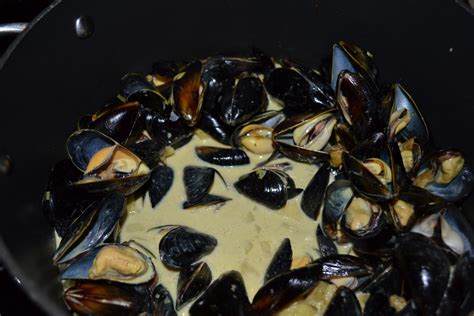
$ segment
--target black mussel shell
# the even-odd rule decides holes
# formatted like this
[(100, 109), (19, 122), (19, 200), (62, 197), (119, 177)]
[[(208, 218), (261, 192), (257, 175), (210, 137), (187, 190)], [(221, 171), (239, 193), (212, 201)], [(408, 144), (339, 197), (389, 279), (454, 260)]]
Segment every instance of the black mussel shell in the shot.
[(285, 206), (288, 199), (288, 185), (290, 177), (282, 171), (269, 170), (263, 169), (259, 169), (241, 177), (234, 185), (238, 192), (255, 201), (272, 209), (279, 209)]
[(323, 257), (317, 259), (310, 264), (314, 267), (314, 271), (318, 276), (318, 277), (324, 280), (329, 280), (333, 278), (342, 277), (364, 276), (369, 275), (373, 272), (372, 266), (363, 258), (350, 255), (336, 254), (338, 255), (330, 255)]
[(166, 82), (172, 80), (174, 76), (178, 74), (185, 67), (187, 63), (185, 61), (165, 60), (160, 59), (153, 63), (150, 74), (155, 77), (156, 77), (161, 81)]
[(391, 306), (389, 300), (391, 296), (384, 292), (383, 289), (378, 289), (372, 293), (371, 293), (364, 306), (364, 316), (390, 316), (394, 315), (395, 310)]
[(458, 260), (454, 268), (449, 285), (437, 311), (437, 315), (466, 315), (471, 312), (474, 304), (474, 260), (469, 255), (464, 254)]
[(172, 297), (168, 290), (161, 284), (158, 284), (153, 291), (151, 301), (154, 316), (177, 316), (177, 312), (175, 310)]
[(164, 155), (165, 151), (165, 146), (163, 143), (155, 141), (156, 140), (147, 139), (127, 146), (127, 147), (130, 150), (146, 164), (152, 170), (157, 167), (160, 163)]
[(183, 177), (187, 199), (188, 202), (192, 202), (199, 201), (208, 194), (213, 184), (216, 171), (215, 169), (206, 167), (188, 166), (184, 168)]
[(174, 174), (173, 169), (167, 166), (159, 165), (151, 172), (149, 186), (149, 190), (148, 190), (151, 203), (153, 208), (161, 201), (170, 189), (173, 183), (174, 178)]
[(337, 247), (333, 241), (325, 235), (323, 230), (322, 230), (320, 225), (319, 226), (319, 223), (316, 231), (316, 235), (319, 248), (319, 250), (321, 257), (324, 257), (332, 255), (337, 255), (338, 253)]
[(408, 291), (417, 309), (424, 315), (434, 315), (441, 301), (448, 284), (450, 269), (450, 265), (448, 259), (442, 250), (438, 246), (425, 236), (415, 233), (408, 233), (400, 239), (400, 243), (395, 252), (395, 262), (400, 269)]
[(116, 192), (111, 192), (102, 199), (96, 201), (89, 205), (82, 215), (72, 222), (66, 231), (57, 249), (53, 259), (55, 263), (63, 263), (70, 260), (96, 246), (106, 241), (109, 237), (113, 237), (114, 232), (126, 207), (126, 200), (123, 194)]
[(253, 299), (252, 306), (252, 310), (258, 315), (271, 315), (276, 312), (301, 295), (307, 293), (315, 286), (318, 276), (314, 267), (304, 267), (297, 269), (291, 270), (285, 273), (276, 276), (267, 282), (258, 290)]
[(356, 296), (352, 290), (343, 286), (339, 287), (334, 297), (333, 297), (324, 314), (326, 316), (362, 316), (362, 311), (358, 300)]
[(130, 73), (125, 75), (121, 78), (119, 90), (119, 95), (126, 99), (127, 99), (132, 95), (137, 92), (148, 90), (155, 90), (152, 84), (146, 80), (146, 79), (143, 75), (136, 73)]
[(249, 164), (250, 162), (249, 158), (246, 153), (242, 150), (234, 148), (223, 148), (208, 146), (197, 146), (195, 149), (197, 156), (202, 160), (212, 164), (224, 166), (232, 166)]
[(183, 209), (187, 209), (191, 208), (222, 204), (232, 199), (216, 195), (210, 194), (205, 194), (201, 199), (193, 201), (187, 201), (183, 202), (183, 206), (182, 204)]
[(213, 237), (207, 234), (199, 232), (191, 228), (183, 226), (179, 226), (169, 231), (160, 241), (159, 246), (160, 258), (165, 265), (171, 268), (180, 269), (188, 266), (196, 262), (204, 256), (212, 252), (217, 245), (217, 240)]
[(384, 132), (387, 124), (381, 118), (381, 108), (372, 87), (369, 84), (362, 76), (356, 73), (346, 72), (342, 72), (339, 76), (337, 90), (337, 100), (345, 119), (352, 127), (354, 138), (357, 142), (362, 142), (373, 134), (379, 132)]
[(203, 294), (194, 302), (189, 311), (190, 316), (210, 316), (214, 315), (239, 316), (251, 316), (255, 315), (251, 312), (250, 305), (244, 282), (240, 273), (236, 271), (230, 271), (225, 273), (215, 280)]
[(171, 112), (169, 116), (164, 117), (160, 114), (156, 114), (149, 115), (146, 121), (146, 129), (154, 141), (171, 146), (176, 149), (185, 145), (191, 140), (194, 134), (192, 128), (186, 125), (182, 119), (177, 116), (174, 112)]
[(76, 169), (69, 158), (58, 162), (51, 171), (48, 182), (47, 187), (42, 206), (44, 214), (48, 220), (55, 229), (59, 236), (63, 237), (71, 223), (82, 214), (89, 204), (97, 198), (95, 195), (89, 194), (71, 184), (76, 182), (82, 177), (82, 173)]
[(265, 110), (268, 103), (268, 100), (262, 82), (256, 77), (248, 75), (246, 76), (242, 76), (236, 79), (236, 82), (232, 88), (224, 90), (220, 104), (220, 117), (227, 125), (234, 126), (242, 124), (256, 114)]
[(327, 186), (329, 181), (330, 169), (328, 164), (322, 164), (313, 177), (304, 191), (302, 196), (301, 203), (301, 208), (306, 215), (312, 219), (316, 220), (319, 216), (320, 209), (322, 204), (324, 200), (325, 190)]
[(116, 141), (123, 144), (131, 140), (136, 140), (142, 132), (144, 128), (144, 121), (141, 117), (141, 105), (137, 102), (129, 102), (108, 109), (108, 111), (99, 115), (99, 116), (94, 115), (91, 122), (88, 124), (87, 128), (95, 129), (109, 136)]
[(323, 83), (322, 81), (314, 82), (300, 70), (293, 67), (281, 67), (279, 68), (274, 68), (265, 78), (264, 83), (266, 91), (274, 98), (285, 105), (285, 107), (291, 110), (302, 110), (306, 111), (311, 109), (317, 110), (331, 105), (330, 101), (331, 97), (321, 92), (326, 91), (325, 87), (320, 87)]
[(158, 114), (163, 117), (169, 117), (172, 110), (172, 106), (168, 105), (167, 101), (164, 96), (157, 91), (148, 90), (144, 90), (135, 93), (128, 98), (128, 102), (138, 102), (144, 109), (144, 113), (150, 112)]
[(177, 287), (176, 309), (179, 310), (186, 304), (194, 299), (204, 292), (211, 283), (212, 279), (212, 274), (210, 268), (205, 262), (201, 262), (196, 264), (186, 267), (180, 270)]
[(112, 316), (119, 315), (136, 315), (148, 311), (150, 303), (149, 300), (150, 294), (146, 288), (142, 286), (128, 285), (114, 283), (110, 283), (98, 281), (79, 282), (67, 289), (64, 294), (64, 298), (66, 303), (72, 312), (84, 315), (108, 315)]
[(182, 75), (178, 74), (174, 80), (172, 90), (173, 103), (177, 112), (187, 125), (194, 126), (199, 120), (201, 116), (203, 98), (206, 88), (206, 84), (202, 81), (201, 76), (203, 65), (199, 60), (191, 63), (183, 70)]
[(361, 74), (375, 83), (377, 78), (377, 71), (373, 57), (370, 53), (351, 43), (344, 41), (340, 41), (333, 46), (332, 62), (331, 69), (331, 87), (336, 91), (337, 80), (341, 72), (344, 71), (356, 72)]
[(277, 250), (274, 255), (266, 271), (264, 279), (264, 283), (267, 283), (269, 280), (278, 275), (286, 272), (290, 270), (292, 262), (293, 256), (290, 239), (285, 238), (282, 242)]
[(201, 129), (208, 134), (213, 138), (219, 142), (226, 145), (230, 145), (233, 132), (234, 132), (234, 128), (225, 124), (218, 116), (218, 115), (213, 112), (204, 112), (197, 126), (197, 127)]

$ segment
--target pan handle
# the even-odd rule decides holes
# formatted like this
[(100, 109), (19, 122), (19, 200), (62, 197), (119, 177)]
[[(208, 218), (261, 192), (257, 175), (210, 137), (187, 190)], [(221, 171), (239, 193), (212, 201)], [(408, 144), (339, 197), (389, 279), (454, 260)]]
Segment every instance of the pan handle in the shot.
[(15, 35), (20, 33), (26, 29), (28, 25), (28, 23), (20, 22), (18, 23), (8, 23), (0, 24), (0, 36), (7, 35)]

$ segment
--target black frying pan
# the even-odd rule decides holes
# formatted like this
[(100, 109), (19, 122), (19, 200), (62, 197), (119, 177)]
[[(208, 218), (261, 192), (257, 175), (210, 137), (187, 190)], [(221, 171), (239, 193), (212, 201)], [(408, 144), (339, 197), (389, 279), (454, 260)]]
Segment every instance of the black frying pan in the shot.
[[(411, 91), (430, 125), (437, 145), (463, 148), (471, 161), (474, 156), (474, 89), (473, 84), (474, 62), (474, 17), (452, 0), (417, 1), (413, 0), (384, 1), (314, 0), (285, 1), (281, 0), (222, 0), (126, 1), (66, 0), (56, 2), (44, 11), (14, 43), (0, 62), (0, 145), (12, 158), (14, 166), (11, 176), (1, 176), (0, 253), (2, 259), (34, 300), (49, 314), (58, 315), (66, 313), (56, 270), (50, 262), (54, 246), (52, 230), (43, 217), (40, 204), (49, 171), (53, 163), (65, 156), (65, 139), (74, 130), (77, 118), (99, 107), (105, 99), (116, 92), (119, 78), (126, 72), (147, 72), (155, 59), (197, 58), (220, 52), (246, 52), (253, 44), (273, 55), (291, 56), (309, 64), (317, 65), (321, 57), (328, 54), (333, 43), (341, 39), (346, 39), (370, 50), (375, 56), (382, 78), (388, 81), (399, 81)], [(90, 16), (96, 28), (89, 39), (79, 39), (75, 32), (75, 20), (82, 15)]]

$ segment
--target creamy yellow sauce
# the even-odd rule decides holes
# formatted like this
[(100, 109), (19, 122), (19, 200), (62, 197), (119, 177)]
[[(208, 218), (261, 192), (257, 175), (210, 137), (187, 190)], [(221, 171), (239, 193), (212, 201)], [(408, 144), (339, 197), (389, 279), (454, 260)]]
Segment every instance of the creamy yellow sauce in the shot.
[[(156, 255), (158, 259), (154, 261), (161, 282), (175, 298), (178, 273), (166, 268), (159, 259), (158, 246), (162, 235), (155, 230), (149, 231), (153, 227), (170, 224), (185, 225), (214, 236), (218, 241), (218, 245), (211, 254), (201, 259), (210, 265), (214, 278), (229, 270), (238, 270), (242, 274), (250, 300), (262, 284), (265, 271), (275, 252), (284, 238), (290, 238), (294, 257), (308, 255), (314, 258), (318, 257), (315, 233), (316, 223), (305, 215), (300, 208), (301, 194), (295, 198), (288, 201), (285, 207), (279, 210), (271, 210), (238, 193), (233, 186), (240, 176), (250, 172), (258, 162), (264, 161), (267, 157), (248, 153), (251, 163), (245, 166), (225, 167), (208, 164), (197, 157), (194, 150), (197, 145), (223, 146), (209, 138), (201, 139), (194, 135), (193, 140), (187, 145), (177, 150), (165, 163), (174, 170), (174, 181), (170, 190), (159, 204), (153, 209), (147, 195), (145, 198), (129, 199), (128, 212), (121, 231), (121, 241), (134, 240), (142, 244)], [(212, 167), (219, 171), (227, 182), (227, 188), (217, 175), (210, 192), (233, 199), (222, 205), (183, 210), (181, 205), (186, 199), (183, 178), (183, 167), (192, 165)], [(317, 170), (316, 166), (290, 161), (293, 167), (288, 173), (292, 177), (299, 188), (305, 188)], [(185, 308), (179, 315), (187, 315)], [(289, 161), (287, 158), (276, 162)]]

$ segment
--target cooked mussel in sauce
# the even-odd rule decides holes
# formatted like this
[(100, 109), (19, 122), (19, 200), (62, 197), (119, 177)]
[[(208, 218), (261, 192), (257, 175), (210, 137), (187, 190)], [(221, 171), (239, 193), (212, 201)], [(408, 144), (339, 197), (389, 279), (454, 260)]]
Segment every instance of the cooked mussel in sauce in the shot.
[(351, 43), (342, 40), (333, 46), (330, 64), (317, 69), (286, 58), (271, 57), (256, 48), (247, 56), (214, 56), (198, 60), (157, 60), (148, 74), (130, 73), (120, 78), (118, 95), (105, 102), (102, 108), (79, 119), (78, 128), (66, 141), (67, 157), (53, 167), (43, 200), (44, 214), (57, 233), (57, 248), (52, 261), (59, 269), (64, 288), (64, 300), (72, 313), (90, 315), (281, 315), (466, 315), (474, 313), (474, 231), (464, 214), (461, 204), (472, 191), (474, 178), (471, 161), (461, 150), (435, 148), (426, 122), (413, 96), (401, 84), (381, 85), (373, 54)]

